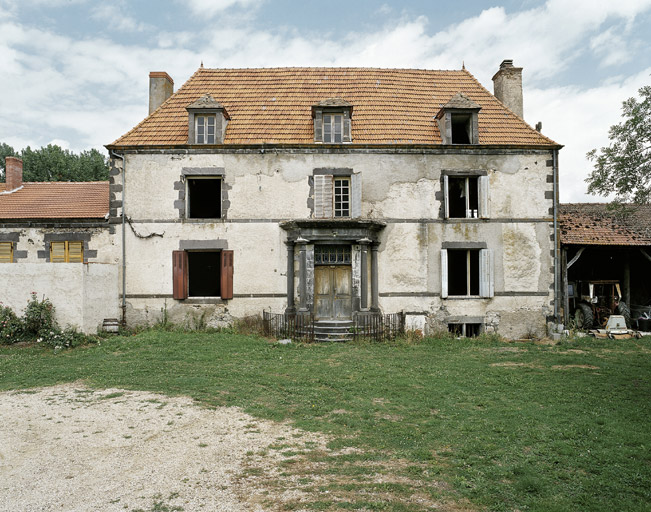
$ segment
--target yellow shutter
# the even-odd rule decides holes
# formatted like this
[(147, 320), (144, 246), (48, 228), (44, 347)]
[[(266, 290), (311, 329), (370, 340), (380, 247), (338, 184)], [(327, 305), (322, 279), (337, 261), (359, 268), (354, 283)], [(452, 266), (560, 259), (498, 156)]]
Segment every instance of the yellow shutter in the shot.
[(9, 263), (13, 262), (13, 246), (12, 242), (0, 242), (0, 263)]
[(79, 241), (71, 241), (67, 242), (68, 246), (68, 262), (83, 262), (83, 242)]
[(66, 242), (54, 242), (54, 241), (50, 243), (50, 261), (54, 263), (61, 263), (66, 262)]

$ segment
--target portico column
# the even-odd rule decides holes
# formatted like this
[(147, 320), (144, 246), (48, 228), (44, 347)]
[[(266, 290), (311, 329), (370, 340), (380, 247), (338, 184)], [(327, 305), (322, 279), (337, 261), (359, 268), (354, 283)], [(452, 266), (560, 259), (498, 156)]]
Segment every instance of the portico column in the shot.
[(308, 241), (300, 236), (296, 241), (300, 248), (299, 271), (299, 311), (304, 312), (308, 312), (307, 299), (307, 246)]
[(361, 277), (360, 281), (361, 295), (361, 309), (364, 310), (368, 308), (368, 244), (372, 241), (366, 237), (358, 241), (361, 251)]
[(378, 245), (374, 243), (371, 247), (371, 311), (379, 311), (379, 305), (378, 282)]
[(287, 304), (286, 313), (295, 313), (294, 296), (294, 247), (295, 245), (293, 241), (286, 242), (287, 248)]

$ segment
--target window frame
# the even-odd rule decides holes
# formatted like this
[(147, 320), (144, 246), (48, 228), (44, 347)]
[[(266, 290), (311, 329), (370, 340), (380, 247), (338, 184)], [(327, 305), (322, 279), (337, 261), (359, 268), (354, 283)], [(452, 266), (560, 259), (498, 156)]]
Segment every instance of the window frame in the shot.
[[(206, 113), (197, 113), (194, 115), (195, 133), (195, 144), (212, 145), (217, 144), (217, 118), (216, 114)], [(210, 126), (210, 120), (212, 120), (212, 141), (208, 140), (210, 136), (209, 130)], [(200, 136), (206, 139), (206, 140), (199, 141)]]
[(0, 263), (14, 263), (14, 241), (0, 241), (0, 248), (4, 247), (8, 245), (9, 248), (8, 253), (8, 259), (3, 257), (4, 251), (0, 250)]
[(350, 176), (345, 177), (333, 176), (333, 191), (332, 195), (333, 205), (333, 214), (334, 218), (350, 218), (351, 216), (352, 193), (351, 180)]
[[(443, 214), (445, 219), (486, 219), (490, 218), (490, 207), (489, 194), (490, 182), (488, 174), (482, 171), (456, 172), (449, 172), (444, 171), (442, 176), (443, 204)], [(454, 217), (450, 216), (450, 178), (454, 179), (465, 178), (466, 208), (465, 207), (466, 217)], [(469, 179), (477, 179), (477, 217), (473, 216), (474, 209), (469, 208)]]
[[(343, 112), (324, 112), (322, 117), (323, 143), (334, 144), (339, 144), (343, 143), (345, 118)], [(329, 136), (327, 141), (326, 135), (327, 131)], [(336, 140), (338, 135), (339, 140)]]
[[(494, 274), (493, 253), (492, 249), (478, 247), (474, 246), (444, 247), (441, 251), (441, 297), (447, 299), (467, 299), (490, 298), (494, 297)], [(466, 251), (467, 257), (467, 265), (466, 270), (467, 280), (470, 281), (470, 258), (469, 253), (473, 250), (479, 250), (478, 266), (479, 280), (479, 295), (452, 295), (448, 293), (449, 287), (449, 259), (448, 250), (461, 251)], [(468, 281), (467, 290), (470, 291), (470, 284)]]
[[(49, 241), (49, 259), (50, 263), (84, 263), (84, 259), (85, 251), (84, 242), (80, 240), (67, 240), (63, 241)], [(79, 257), (74, 259), (71, 262), (71, 244), (74, 244), (79, 247)], [(54, 253), (58, 244), (63, 244), (63, 262), (59, 256), (55, 257)]]
[[(234, 251), (225, 249), (219, 249), (217, 250), (194, 251), (190, 250), (178, 250), (172, 251), (172, 276), (173, 298), (177, 300), (194, 299), (215, 299), (228, 300), (233, 298), (233, 289)], [(189, 277), (190, 267), (188, 254), (191, 252), (220, 252), (220, 295), (216, 296), (202, 297), (189, 295)]]
[[(315, 169), (312, 176), (313, 196), (313, 204), (312, 217), (318, 219), (352, 219), (361, 217), (362, 190), (361, 179), (361, 173), (355, 173), (350, 169)], [(336, 184), (338, 180), (342, 184), (347, 181), (348, 208), (347, 213), (341, 205), (345, 194), (341, 193), (337, 196)]]
[[(185, 210), (184, 214), (186, 219), (200, 220), (209, 221), (220, 220), (224, 218), (223, 203), (223, 192), (224, 184), (223, 175), (185, 175)], [(196, 180), (219, 180), (219, 193), (217, 198), (219, 215), (218, 217), (194, 217), (190, 215), (192, 196), (190, 189), (190, 182)]]

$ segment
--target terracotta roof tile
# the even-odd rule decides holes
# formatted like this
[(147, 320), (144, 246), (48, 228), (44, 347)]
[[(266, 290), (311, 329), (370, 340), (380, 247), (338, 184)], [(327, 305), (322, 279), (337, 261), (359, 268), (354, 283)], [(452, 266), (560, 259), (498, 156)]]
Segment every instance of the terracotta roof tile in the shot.
[(622, 215), (609, 208), (609, 204), (597, 203), (581, 203), (577, 204), (559, 204), (559, 219), (561, 243), (568, 245), (588, 245), (651, 246), (651, 205), (627, 205), (628, 214)]
[(313, 144), (312, 106), (330, 98), (339, 98), (353, 105), (352, 141), (359, 144), (441, 144), (441, 138), (435, 117), (441, 108), (459, 93), (482, 107), (479, 116), (479, 144), (556, 146), (555, 142), (536, 131), (508, 109), (488, 91), (466, 70), (437, 71), (433, 70), (353, 68), (297, 68), (215, 69), (199, 68), (183, 86), (155, 111), (130, 131), (108, 146), (113, 147), (185, 145), (188, 137), (187, 107), (207, 93), (223, 106), (231, 118), (226, 130), (224, 144), (255, 144), (266, 143)]
[(9, 193), (5, 193), (5, 184), (0, 182), (0, 219), (80, 218), (104, 218), (109, 211), (109, 182), (25, 182), (21, 188)]

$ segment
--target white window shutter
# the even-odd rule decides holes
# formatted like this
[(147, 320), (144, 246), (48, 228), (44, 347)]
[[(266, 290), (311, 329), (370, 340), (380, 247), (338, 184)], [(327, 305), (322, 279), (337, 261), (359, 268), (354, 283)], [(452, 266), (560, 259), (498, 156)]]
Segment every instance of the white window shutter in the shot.
[(441, 252), (441, 298), (448, 298), (448, 255), (446, 249), (442, 249)]
[(349, 114), (350, 113), (346, 111), (344, 112), (343, 125), (343, 136), (342, 140), (344, 143), (349, 142), (351, 142), (351, 120)]
[(351, 175), (351, 218), (358, 218), (362, 216), (361, 208), (362, 196), (361, 173), (356, 173)]
[(489, 201), (489, 176), (480, 176), (478, 181), (479, 195), (479, 218), (490, 218)]
[(480, 296), (489, 298), (494, 296), (493, 258), (493, 251), (490, 249), (481, 249), (479, 261), (480, 269)]
[(443, 175), (443, 186), (444, 208), (444, 218), (449, 218), (449, 178), (447, 175)]
[(333, 202), (333, 175), (314, 175), (314, 218), (332, 218)]

